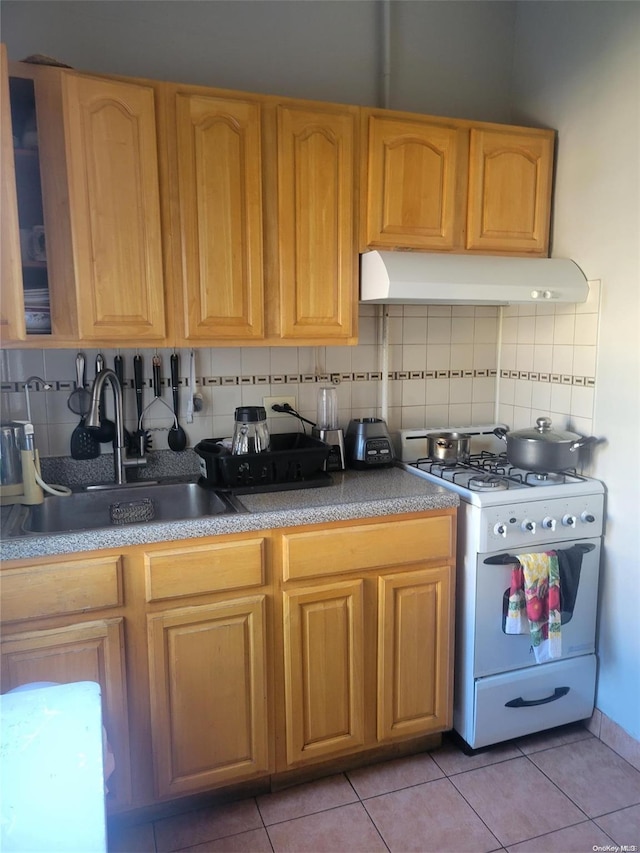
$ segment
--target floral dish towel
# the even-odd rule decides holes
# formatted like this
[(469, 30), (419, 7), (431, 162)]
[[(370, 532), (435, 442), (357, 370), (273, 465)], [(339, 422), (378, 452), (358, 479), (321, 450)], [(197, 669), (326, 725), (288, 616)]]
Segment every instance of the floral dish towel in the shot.
[(559, 568), (558, 559), (555, 551), (517, 555), (518, 563), (513, 566), (509, 602), (505, 630), (509, 634), (525, 634), (528, 626), (536, 662), (540, 663), (561, 657), (561, 610)]

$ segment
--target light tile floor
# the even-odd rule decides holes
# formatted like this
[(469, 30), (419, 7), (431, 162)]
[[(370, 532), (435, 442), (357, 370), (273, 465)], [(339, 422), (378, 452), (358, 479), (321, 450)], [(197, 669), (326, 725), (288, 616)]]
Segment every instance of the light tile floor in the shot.
[(507, 850), (511, 853), (584, 853), (615, 850), (625, 844), (628, 851), (640, 851), (640, 772), (581, 726), (577, 725), (525, 738), (470, 757), (446, 739), (436, 751), (369, 766), (270, 794), (174, 816), (110, 833), (109, 853), (169, 853), (176, 850), (209, 853), (228, 851), (318, 853), (375, 853), (379, 851), (429, 853), (484, 853)]

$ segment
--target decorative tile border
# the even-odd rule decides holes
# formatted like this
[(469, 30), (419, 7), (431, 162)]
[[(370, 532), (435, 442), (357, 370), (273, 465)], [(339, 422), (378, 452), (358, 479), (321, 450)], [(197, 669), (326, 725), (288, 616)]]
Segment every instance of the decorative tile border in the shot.
[[(327, 374), (283, 374), (236, 376), (205, 376), (196, 378), (196, 386), (204, 387), (215, 386), (219, 387), (232, 386), (275, 385), (326, 383), (338, 384), (345, 382), (379, 381), (382, 376), (381, 371), (339, 372)], [(495, 378), (498, 373), (496, 369), (484, 369), (461, 369), (389, 371), (388, 379), (393, 381), (443, 379)], [(520, 380), (587, 387), (595, 387), (595, 377), (501, 369), (500, 377)], [(76, 386), (72, 380), (49, 380), (53, 390), (69, 392)], [(3, 382), (0, 386), (0, 392), (23, 392), (24, 382)], [(44, 385), (35, 381), (30, 384), (30, 390), (35, 392), (44, 391)], [(181, 377), (178, 384), (183, 388), (189, 385), (187, 377)], [(124, 388), (133, 388), (133, 380), (125, 380)], [(162, 381), (163, 387), (170, 387), (170, 380), (165, 376)], [(151, 387), (151, 379), (146, 379), (142, 382), (145, 387)]]
[(525, 380), (555, 384), (572, 385), (587, 387), (595, 387), (595, 377), (590, 377), (552, 373), (544, 373), (533, 371), (522, 371), (502, 369), (500, 373), (501, 378), (507, 378)]

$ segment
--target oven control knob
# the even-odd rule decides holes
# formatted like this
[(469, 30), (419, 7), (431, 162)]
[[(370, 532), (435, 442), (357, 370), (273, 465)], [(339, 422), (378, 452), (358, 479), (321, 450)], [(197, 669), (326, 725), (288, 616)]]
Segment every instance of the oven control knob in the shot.
[(581, 520), (586, 523), (591, 523), (595, 522), (595, 516), (592, 514), (585, 511), (581, 515)]
[(525, 532), (529, 532), (534, 534), (536, 529), (536, 522), (526, 519), (521, 523), (521, 529)]
[(556, 519), (547, 516), (543, 519), (542, 524), (542, 528), (553, 531), (556, 529)]
[(507, 526), (503, 523), (497, 523), (494, 527), (493, 531), (495, 535), (501, 536), (506, 538), (507, 534)]
[(576, 517), (569, 514), (565, 514), (562, 519), (562, 525), (568, 527), (575, 527), (576, 521)]

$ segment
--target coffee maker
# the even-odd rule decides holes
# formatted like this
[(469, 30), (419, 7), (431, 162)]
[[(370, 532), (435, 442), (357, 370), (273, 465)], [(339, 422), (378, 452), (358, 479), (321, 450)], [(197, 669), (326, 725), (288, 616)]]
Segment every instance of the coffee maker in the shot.
[(35, 447), (34, 428), (30, 421), (13, 421), (0, 426), (0, 505), (19, 504), (32, 505), (41, 504), (44, 498), (43, 491), (38, 481), (41, 477), (38, 451)]
[(340, 471), (345, 469), (344, 432), (338, 427), (337, 394), (336, 388), (329, 386), (319, 387), (317, 401), (316, 423), (312, 429), (312, 435), (320, 439), (330, 446), (330, 452), (324, 464), (324, 471)]

